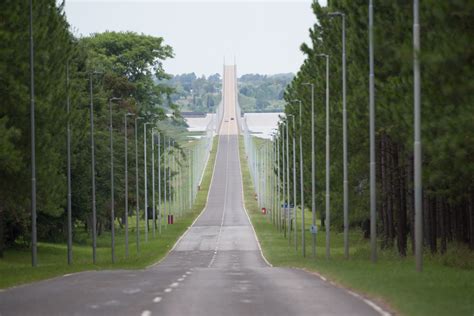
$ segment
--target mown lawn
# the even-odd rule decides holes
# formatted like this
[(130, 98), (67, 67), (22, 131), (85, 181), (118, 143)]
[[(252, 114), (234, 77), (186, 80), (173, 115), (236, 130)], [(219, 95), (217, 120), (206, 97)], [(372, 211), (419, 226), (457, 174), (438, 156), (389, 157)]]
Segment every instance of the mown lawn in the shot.
[(135, 217), (130, 217), (129, 244), (129, 258), (125, 257), (124, 231), (116, 227), (116, 264), (111, 264), (110, 233), (104, 233), (98, 237), (97, 248), (97, 263), (92, 265), (92, 249), (90, 240), (84, 243), (73, 245), (73, 265), (67, 265), (67, 246), (63, 243), (47, 243), (39, 242), (38, 247), (38, 259), (39, 263), (36, 268), (31, 268), (31, 256), (30, 249), (19, 247), (15, 249), (8, 249), (0, 261), (0, 289), (75, 272), (90, 270), (115, 269), (142, 269), (162, 259), (170, 250), (178, 239), (191, 224), (205, 206), (217, 151), (218, 141), (217, 136), (214, 140), (213, 148), (206, 168), (201, 187), (192, 209), (175, 220), (174, 224), (169, 226), (165, 229), (166, 223), (164, 223), (161, 235), (156, 230), (156, 238), (152, 237), (151, 228), (148, 237), (148, 242), (145, 242), (144, 227), (145, 221), (140, 222), (140, 250), (137, 254), (135, 234)]
[[(425, 255), (424, 270), (421, 274), (416, 272), (413, 257), (401, 258), (393, 251), (379, 251), (379, 261), (375, 264), (370, 263), (370, 250), (368, 241), (363, 238), (361, 231), (351, 231), (350, 236), (350, 259), (343, 259), (343, 235), (336, 232), (331, 233), (331, 257), (328, 261), (325, 257), (325, 232), (321, 229), (317, 236), (316, 259), (311, 256), (311, 235), (309, 231), (311, 213), (306, 210), (306, 257), (302, 257), (301, 246), (301, 231), (298, 232), (298, 250), (296, 251), (292, 240), (290, 247), (288, 240), (272, 224), (269, 216), (262, 215), (255, 200), (253, 186), (244, 152), (242, 139), (240, 145), (240, 153), (242, 166), (245, 203), (260, 242), (264, 255), (274, 266), (293, 267), (301, 268), (318, 273), (339, 284), (371, 298), (385, 308), (398, 314), (409, 315), (474, 315), (474, 269), (470, 268), (462, 268), (454, 266), (460, 255), (464, 257), (464, 262), (474, 259), (471, 253), (460, 251), (454, 251), (442, 257)], [(300, 221), (297, 226), (300, 230)]]

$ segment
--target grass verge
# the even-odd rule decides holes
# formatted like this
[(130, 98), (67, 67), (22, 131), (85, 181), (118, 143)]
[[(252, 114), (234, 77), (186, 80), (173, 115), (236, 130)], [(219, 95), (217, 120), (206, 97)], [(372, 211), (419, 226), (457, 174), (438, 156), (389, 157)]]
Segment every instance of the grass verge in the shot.
[[(177, 240), (192, 223), (205, 207), (217, 152), (218, 138), (215, 137), (212, 151), (207, 164), (201, 185), (192, 209), (185, 213), (180, 218), (176, 219), (174, 225), (163, 226), (161, 236), (157, 232), (155, 239), (149, 231), (149, 240), (145, 243), (144, 228), (145, 222), (141, 221), (140, 250), (137, 254), (135, 229), (130, 227), (129, 236), (129, 258), (125, 257), (124, 231), (116, 228), (116, 264), (111, 264), (110, 233), (104, 233), (98, 238), (97, 247), (97, 263), (92, 265), (92, 252), (91, 245), (73, 244), (73, 265), (67, 265), (67, 244), (49, 243), (38, 243), (38, 255), (39, 265), (35, 268), (31, 268), (31, 257), (30, 250), (25, 248), (9, 249), (4, 253), (4, 258), (0, 260), (0, 289), (71, 273), (89, 270), (118, 269), (142, 269), (160, 260), (165, 257)], [(135, 224), (135, 218), (130, 218), (131, 223)]]
[[(350, 237), (351, 255), (350, 259), (343, 259), (343, 234), (332, 232), (331, 237), (331, 259), (325, 259), (325, 234), (317, 234), (316, 260), (312, 258), (309, 228), (310, 220), (306, 221), (305, 237), (306, 241), (306, 257), (302, 257), (300, 222), (297, 223), (298, 233), (297, 251), (293, 239), (290, 243), (272, 224), (270, 216), (263, 216), (258, 207), (246, 158), (242, 138), (240, 144), (240, 157), (242, 168), (245, 204), (261, 245), (265, 257), (275, 266), (301, 268), (322, 274), (334, 282), (370, 298), (389, 310), (398, 314), (409, 315), (474, 315), (474, 271), (470, 269), (464, 269), (443, 265), (438, 258), (425, 256), (424, 270), (421, 274), (416, 272), (413, 258), (401, 258), (391, 251), (379, 251), (379, 260), (375, 265), (370, 262), (370, 251), (368, 242), (362, 237), (362, 233), (357, 231), (351, 232)], [(311, 212), (306, 212), (305, 218), (311, 219)]]

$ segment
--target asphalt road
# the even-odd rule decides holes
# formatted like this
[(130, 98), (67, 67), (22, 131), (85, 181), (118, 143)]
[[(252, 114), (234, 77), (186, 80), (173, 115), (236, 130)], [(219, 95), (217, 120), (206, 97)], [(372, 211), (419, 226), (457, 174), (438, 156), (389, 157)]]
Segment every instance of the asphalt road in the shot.
[(262, 255), (252, 227), (243, 205), (241, 169), (239, 160), (237, 126), (235, 114), (234, 66), (225, 66), (225, 112), (220, 131), (218, 152), (206, 208), (175, 247), (162, 262), (145, 270), (85, 272), (10, 289), (0, 293), (0, 315), (198, 315), (273, 315), (375, 315), (380, 314), (363, 300), (313, 275), (297, 269), (275, 268), (268, 265)]

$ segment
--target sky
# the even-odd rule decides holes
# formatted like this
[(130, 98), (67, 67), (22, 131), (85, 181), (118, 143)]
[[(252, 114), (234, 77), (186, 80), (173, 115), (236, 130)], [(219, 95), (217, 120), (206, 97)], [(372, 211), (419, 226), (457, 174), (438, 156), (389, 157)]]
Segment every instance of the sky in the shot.
[[(130, 31), (163, 37), (166, 44), (173, 47), (175, 57), (164, 62), (165, 71), (172, 74), (177, 74), (194, 72), (198, 75), (208, 75), (222, 72), (222, 63), (232, 64), (236, 63), (239, 76), (248, 73), (272, 74), (279, 73), (297, 72), (304, 59), (299, 47), (304, 42), (308, 42), (310, 29), (316, 20), (311, 9), (311, 0), (242, 0), (238, 1), (234, 0), (174, 0), (67, 0), (65, 11), (73, 32), (77, 36), (87, 36), (92, 33), (111, 31)], [(319, 1), (324, 6), (326, 1)]]

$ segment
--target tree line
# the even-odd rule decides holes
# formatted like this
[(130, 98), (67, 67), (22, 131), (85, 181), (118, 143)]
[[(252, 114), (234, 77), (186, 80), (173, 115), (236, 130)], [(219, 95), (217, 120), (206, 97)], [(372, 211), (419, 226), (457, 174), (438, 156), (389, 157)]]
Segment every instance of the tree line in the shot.
[[(162, 61), (173, 57), (173, 49), (164, 43), (163, 38), (128, 32), (106, 32), (78, 38), (72, 34), (64, 12), (64, 1), (61, 5), (54, 0), (34, 1), (32, 11), (33, 22), (36, 122), (36, 159), (38, 240), (43, 241), (64, 241), (66, 237), (67, 178), (66, 125), (70, 122), (72, 131), (71, 144), (72, 158), (71, 165), (73, 222), (91, 232), (91, 159), (89, 105), (92, 97), (94, 108), (96, 167), (97, 230), (99, 234), (111, 227), (110, 208), (109, 100), (113, 97), (121, 99), (113, 102), (113, 130), (117, 219), (122, 223), (124, 199), (124, 135), (128, 136), (128, 166), (130, 183), (135, 183), (135, 166), (134, 117), (140, 117), (138, 132), (138, 143), (143, 144), (143, 123), (157, 124), (162, 133), (172, 136), (178, 155), (186, 156), (177, 142), (184, 138), (185, 124), (177, 107), (170, 100), (173, 88), (155, 83), (155, 78), (164, 79), (169, 78), (163, 68)], [(0, 3), (0, 180), (0, 258), (6, 248), (18, 245), (29, 245), (31, 238), (31, 183), (31, 164), (29, 94), (30, 90), (29, 11), (28, 1), (5, 0)], [(139, 145), (140, 170), (143, 170), (143, 147)], [(129, 203), (134, 203), (136, 197), (133, 189), (129, 192)], [(132, 114), (125, 127), (124, 116), (127, 112)], [(67, 114), (67, 99), (71, 105)], [(165, 144), (161, 142), (162, 154)], [(173, 176), (175, 172), (167, 172)]]
[[(457, 1), (426, 0), (420, 2), (421, 38), (421, 111), (423, 198), (423, 236), (425, 248), (434, 253), (445, 253), (450, 245), (465, 245), (474, 251), (474, 105), (474, 62), (473, 34), (474, 2), (465, 0)], [(299, 106), (295, 99), (303, 101), (303, 122), (295, 133), (303, 132), (304, 162), (305, 204), (311, 206), (311, 129), (311, 90), (307, 83), (315, 84), (315, 114), (317, 215), (324, 223), (325, 183), (325, 132), (326, 61), (319, 54), (329, 54), (330, 122), (331, 226), (342, 229), (343, 214), (342, 133), (342, 105), (341, 20), (328, 17), (329, 12), (339, 11), (345, 14), (346, 27), (348, 151), (349, 209), (350, 227), (361, 227), (365, 236), (369, 238), (369, 106), (368, 3), (364, 0), (332, 0), (326, 8), (315, 2), (311, 5), (316, 19), (314, 25), (309, 31), (309, 42), (300, 46), (306, 57), (294, 79), (285, 91), (286, 115), (299, 115)], [(379, 247), (387, 249), (395, 248), (402, 257), (414, 250), (413, 137), (413, 1), (374, 1), (376, 143), (377, 223)]]

